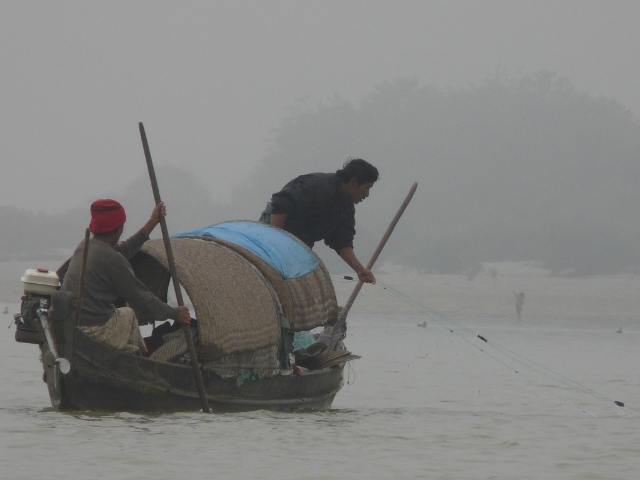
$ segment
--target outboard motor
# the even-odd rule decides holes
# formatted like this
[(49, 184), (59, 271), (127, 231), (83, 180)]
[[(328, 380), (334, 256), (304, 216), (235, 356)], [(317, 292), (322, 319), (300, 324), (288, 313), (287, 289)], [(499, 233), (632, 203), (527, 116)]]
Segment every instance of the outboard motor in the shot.
[(24, 294), (22, 298), (21, 310), (20, 314), (13, 315), (16, 326), (15, 341), (23, 343), (43, 344), (46, 340), (39, 322), (38, 310), (41, 309), (41, 300), (45, 300), (47, 309), (51, 304), (51, 294), (59, 288), (60, 284), (59, 279), (56, 273), (44, 268), (39, 268), (35, 269), (28, 269), (21, 278), (24, 289)]
[[(67, 374), (70, 370), (70, 363), (65, 358), (59, 357), (54, 336), (51, 330), (51, 325), (49, 317), (49, 311), (51, 304), (51, 295), (59, 288), (60, 284), (57, 274), (46, 269), (40, 268), (27, 270), (22, 278), (25, 294), (22, 299), (21, 314), (15, 317), (17, 326), (16, 341), (25, 341), (19, 339), (19, 333), (33, 335), (34, 329), (39, 335), (37, 342), (27, 341), (27, 343), (35, 343), (42, 344), (46, 341), (48, 349), (43, 352), (42, 362), (47, 366), (52, 367), (57, 366), (62, 374)], [(57, 380), (58, 376), (57, 369), (54, 369), (54, 388), (58, 386)]]

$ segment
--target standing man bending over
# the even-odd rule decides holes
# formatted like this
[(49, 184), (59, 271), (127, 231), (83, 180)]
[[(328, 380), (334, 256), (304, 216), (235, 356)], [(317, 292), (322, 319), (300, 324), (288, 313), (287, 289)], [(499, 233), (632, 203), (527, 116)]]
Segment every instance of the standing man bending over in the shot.
[[(187, 324), (191, 321), (188, 308), (183, 306), (174, 308), (161, 301), (136, 277), (128, 260), (140, 249), (160, 220), (160, 215), (166, 215), (166, 211), (163, 203), (156, 205), (149, 220), (139, 231), (127, 240), (119, 242), (126, 219), (124, 208), (115, 200), (103, 199), (94, 202), (91, 206), (91, 217), (90, 230), (93, 234), (89, 244), (84, 283), (84, 296), (80, 316), (80, 325), (85, 332), (97, 340), (116, 349), (132, 353), (143, 353), (147, 351), (139, 329), (138, 322), (133, 309), (128, 307), (115, 308), (114, 302), (119, 296), (137, 308), (150, 313), (155, 320), (165, 320), (169, 318)], [(75, 293), (79, 291), (84, 242), (83, 240), (73, 253), (61, 289)]]
[(364, 282), (375, 284), (376, 280), (372, 272), (364, 267), (354, 254), (353, 241), (355, 234), (355, 204), (359, 203), (369, 196), (369, 191), (379, 177), (378, 170), (363, 159), (351, 159), (339, 170), (334, 173), (313, 173), (300, 176), (290, 181), (279, 192), (274, 193), (260, 219), (262, 222), (281, 228), (297, 237), (312, 248), (316, 241), (324, 240), (325, 244), (336, 251), (341, 258), (357, 273), (359, 279)]

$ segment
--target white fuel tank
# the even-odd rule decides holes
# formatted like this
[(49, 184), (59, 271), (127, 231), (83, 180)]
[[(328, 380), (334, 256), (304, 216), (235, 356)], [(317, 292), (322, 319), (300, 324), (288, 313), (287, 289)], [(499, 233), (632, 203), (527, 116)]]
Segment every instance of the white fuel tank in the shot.
[(26, 293), (31, 293), (45, 295), (50, 295), (53, 291), (57, 290), (60, 285), (58, 275), (54, 272), (52, 272), (45, 268), (39, 268), (35, 269), (27, 269), (21, 279)]

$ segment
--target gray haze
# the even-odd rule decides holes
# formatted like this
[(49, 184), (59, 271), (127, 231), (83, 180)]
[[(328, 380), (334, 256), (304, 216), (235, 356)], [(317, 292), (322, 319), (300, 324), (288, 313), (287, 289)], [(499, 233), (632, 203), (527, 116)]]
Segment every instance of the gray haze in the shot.
[[(144, 121), (156, 165), (183, 166), (200, 180), (215, 201), (227, 200), (269, 152), (276, 130), (292, 110), (337, 96), (358, 103), (383, 82), (408, 77), (443, 89), (481, 83), (498, 70), (510, 75), (524, 75), (546, 69), (568, 78), (578, 89), (612, 98), (636, 115), (640, 112), (640, 61), (640, 2), (583, 1), (383, 2), (362, 1), (184, 2), (53, 2), (0, 2), (0, 123), (0, 205), (24, 207), (34, 211), (58, 212), (79, 207), (100, 196), (123, 194), (130, 182), (146, 173), (136, 122)], [(326, 171), (335, 170), (347, 155), (362, 155), (354, 149), (326, 160)], [(301, 172), (282, 171), (282, 183)], [(262, 208), (265, 198), (256, 199), (256, 212)], [(386, 179), (397, 173), (386, 171)]]
[[(639, 271), (640, 259), (636, 241), (640, 233), (640, 97), (636, 87), (639, 3), (583, 2), (439, 2), (109, 3), (6, 3), (0, 8), (3, 40), (0, 214), (0, 258), (65, 257), (81, 237), (88, 222), (88, 203), (99, 196), (119, 198), (128, 211), (127, 235), (147, 219), (153, 203), (137, 126), (144, 120), (172, 232), (191, 230), (229, 219), (256, 219), (271, 194), (296, 175), (313, 171), (335, 171), (349, 157), (363, 157), (381, 169), (381, 179), (366, 202), (358, 206), (356, 248), (364, 262), (413, 181), (421, 183), (418, 194), (380, 262), (388, 260), (432, 272), (465, 273), (471, 280), (486, 262), (535, 260), (551, 270), (582, 275)], [(335, 254), (316, 249), (331, 269), (345, 269)]]

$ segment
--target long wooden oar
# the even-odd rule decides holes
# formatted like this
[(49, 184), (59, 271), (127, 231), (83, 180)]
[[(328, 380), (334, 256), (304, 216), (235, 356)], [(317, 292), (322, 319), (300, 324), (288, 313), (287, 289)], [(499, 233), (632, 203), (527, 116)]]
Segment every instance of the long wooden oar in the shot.
[(90, 230), (88, 227), (85, 231), (85, 240), (83, 248), (83, 252), (79, 284), (79, 288), (77, 300), (75, 316), (74, 323), (74, 327), (79, 326), (81, 310), (83, 301), (86, 269), (88, 254), (90, 238)]
[(69, 327), (65, 327), (65, 335), (68, 336), (67, 342), (66, 353), (67, 357), (71, 359), (73, 355), (73, 345), (76, 328), (80, 325), (80, 317), (84, 295), (85, 279), (89, 247), (90, 237), (90, 229), (86, 227), (84, 242), (79, 284), (79, 288), (76, 300), (76, 309), (73, 322)]
[[(405, 199), (382, 238), (378, 246), (366, 267), (369, 271), (372, 268), (399, 220), (412, 198), (417, 188), (418, 184), (416, 181), (412, 186), (408, 194)], [(329, 350), (333, 349), (339, 338), (344, 332), (344, 327), (346, 323), (346, 317), (364, 283), (360, 279), (357, 284), (342, 310), (335, 325), (332, 330)]]
[[(187, 344), (203, 412), (210, 413), (211, 411), (208, 404), (198, 360), (189, 325), (183, 323), (182, 328)], [(176, 299), (179, 306), (183, 306), (184, 304), (178, 276), (167, 227), (165, 217), (160, 214), (159, 219), (164, 243), (171, 276), (173, 281)], [(161, 202), (159, 190), (144, 127), (141, 121), (139, 127), (148, 169), (156, 206)]]

